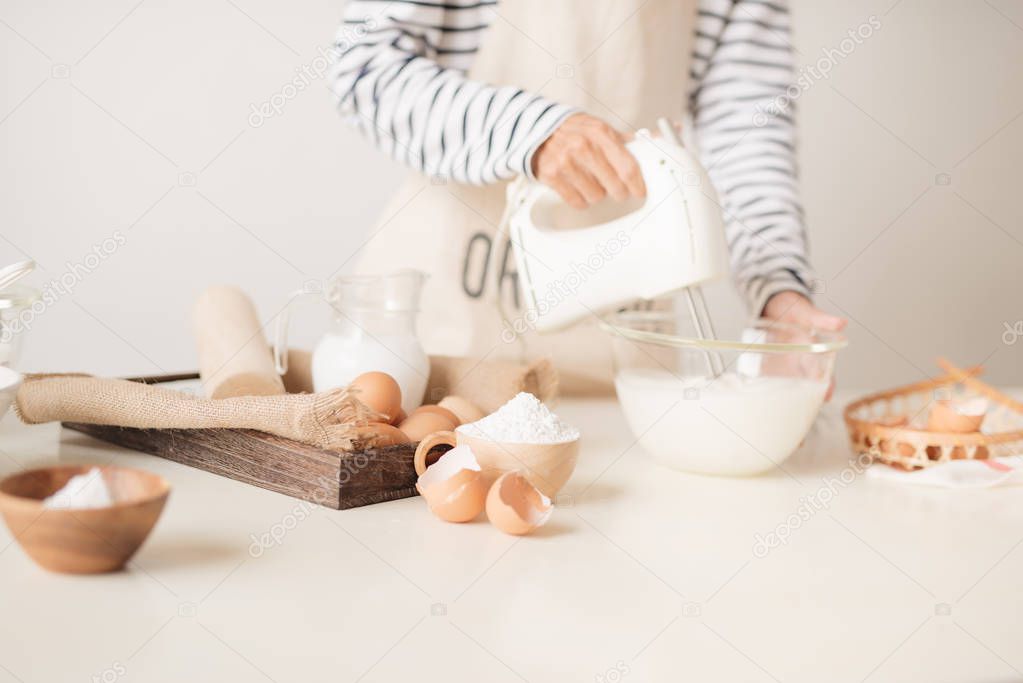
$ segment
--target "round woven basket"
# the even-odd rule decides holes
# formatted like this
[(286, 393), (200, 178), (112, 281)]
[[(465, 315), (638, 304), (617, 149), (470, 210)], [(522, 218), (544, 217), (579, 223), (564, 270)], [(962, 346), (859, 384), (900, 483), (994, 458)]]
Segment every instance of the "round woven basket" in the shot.
[[(978, 379), (981, 368), (962, 370), (943, 360), (938, 363), (948, 373), (941, 377), (872, 394), (851, 403), (844, 409), (844, 418), (853, 448), (859, 453), (865, 453), (882, 462), (909, 470), (919, 469), (958, 459), (981, 459), (1023, 454), (1023, 404)], [(962, 433), (930, 431), (925, 428), (929, 410), (934, 401), (945, 399), (964, 400), (978, 397), (988, 399), (988, 407), (980, 432)]]

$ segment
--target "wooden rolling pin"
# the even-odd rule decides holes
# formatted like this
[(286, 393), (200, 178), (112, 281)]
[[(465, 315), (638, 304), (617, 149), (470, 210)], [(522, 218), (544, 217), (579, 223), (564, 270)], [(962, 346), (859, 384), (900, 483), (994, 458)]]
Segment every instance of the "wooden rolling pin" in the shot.
[(193, 313), (193, 321), (197, 344), (201, 380), (206, 396), (215, 399), (242, 396), (259, 396), (285, 394), (284, 384), (275, 369), (270, 349), (262, 333), (262, 328), (253, 303), (240, 289), (228, 286), (213, 286), (204, 291), (197, 300)]

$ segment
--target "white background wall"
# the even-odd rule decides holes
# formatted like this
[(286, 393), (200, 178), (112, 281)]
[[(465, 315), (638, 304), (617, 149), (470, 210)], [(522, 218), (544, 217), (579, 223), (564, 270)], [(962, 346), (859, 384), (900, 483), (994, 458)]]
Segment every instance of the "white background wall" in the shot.
[[(234, 282), (249, 290), (268, 320), (303, 281), (328, 275), (356, 250), (403, 173), (341, 123), (322, 80), (287, 103), (282, 114), (253, 127), (250, 108), (278, 94), (299, 68), (314, 64), (318, 46), (328, 45), (344, 5), (336, 0), (280, 3), (267, 0), (131, 0), (78, 3), (56, 0), (7, 0), (0, 10), (0, 262), (32, 257), (41, 265), (33, 284), (57, 278), (118, 230), (127, 241), (34, 321), (21, 367), (28, 370), (128, 374), (195, 369), (188, 310), (200, 289), (213, 282)], [(821, 305), (851, 317), (851, 347), (840, 360), (839, 380), (845, 387), (878, 387), (923, 377), (939, 353), (965, 364), (985, 362), (997, 383), (1023, 385), (1023, 343), (1003, 344), (1004, 325), (1023, 320), (1023, 172), (1023, 3), (1016, 0), (968, 1), (905, 0), (827, 1), (793, 0), (798, 62), (812, 64), (873, 14), (882, 26), (801, 98), (803, 185), (816, 265), (825, 287)], [(717, 318), (737, 318), (738, 301), (724, 288), (711, 293)], [(304, 323), (300, 338), (313, 339), (319, 319)]]

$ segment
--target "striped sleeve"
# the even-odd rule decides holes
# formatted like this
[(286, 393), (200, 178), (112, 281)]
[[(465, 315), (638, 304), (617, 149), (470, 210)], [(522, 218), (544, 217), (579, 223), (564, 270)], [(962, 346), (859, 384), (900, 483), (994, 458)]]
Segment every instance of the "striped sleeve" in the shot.
[(467, 79), (466, 75), (498, 0), (349, 0), (335, 40), (330, 80), (342, 115), (392, 158), (430, 175), (478, 185), (492, 183), (524, 173), (531, 176), (532, 153), (574, 109), (513, 87), (491, 85)]
[(788, 289), (808, 295), (813, 275), (808, 260), (808, 245), (798, 187), (795, 131), (790, 88), (794, 77), (787, 0), (701, 0), (691, 76), (690, 108), (702, 160), (720, 196), (724, 208), (733, 275), (752, 313), (759, 316), (771, 295)]

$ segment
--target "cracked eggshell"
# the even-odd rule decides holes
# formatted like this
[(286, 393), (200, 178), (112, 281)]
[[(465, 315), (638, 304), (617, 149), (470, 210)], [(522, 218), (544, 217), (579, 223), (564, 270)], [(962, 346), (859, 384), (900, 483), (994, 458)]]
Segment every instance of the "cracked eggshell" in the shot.
[(552, 511), (551, 501), (518, 472), (507, 472), (499, 477), (490, 489), (486, 501), (487, 514), (491, 523), (503, 532), (513, 535), (525, 535), (546, 523)]
[(458, 523), (473, 520), (485, 507), (487, 496), (487, 487), (480, 467), (471, 449), (467, 446), (456, 446), (445, 453), (418, 478), (416, 488), (434, 514), (445, 521)]
[(979, 431), (988, 408), (988, 401), (982, 397), (973, 399), (956, 401), (952, 400), (939, 400), (934, 402), (929, 413), (927, 427), (929, 431), (960, 433), (969, 433)]

